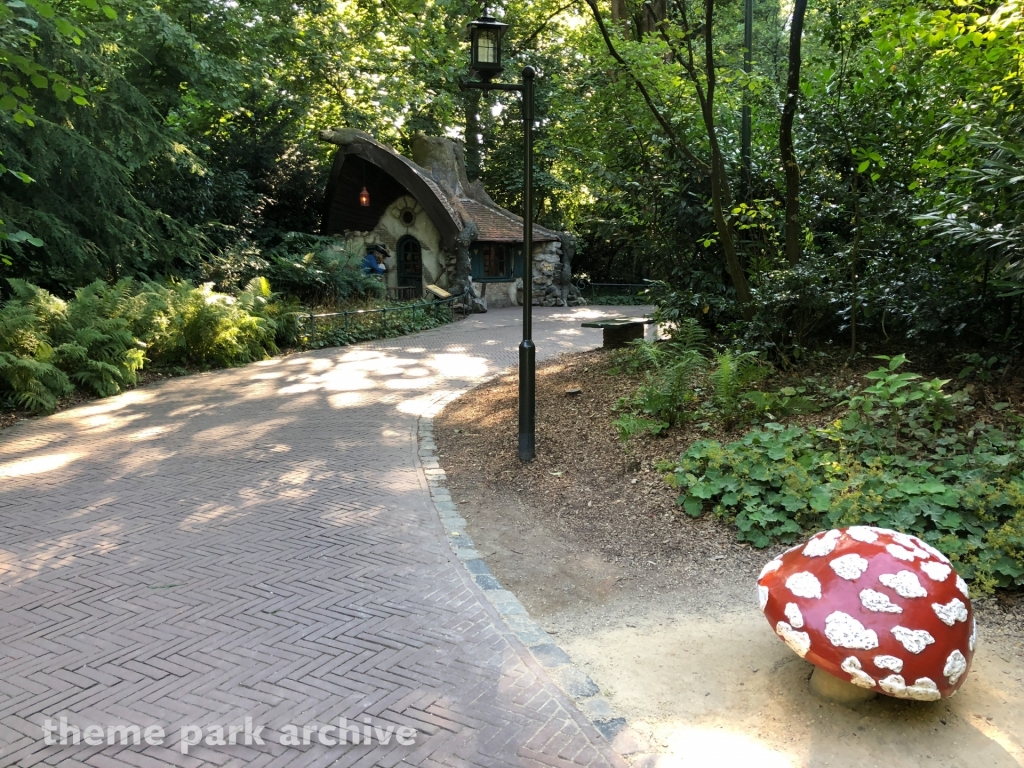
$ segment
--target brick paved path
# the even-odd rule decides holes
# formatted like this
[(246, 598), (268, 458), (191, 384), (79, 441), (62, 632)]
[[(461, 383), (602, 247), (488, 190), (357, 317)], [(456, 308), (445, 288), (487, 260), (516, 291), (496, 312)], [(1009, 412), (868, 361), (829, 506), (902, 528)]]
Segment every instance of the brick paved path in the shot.
[[(11, 428), (0, 437), (0, 766), (164, 766), (623, 765), (510, 633), (453, 556), (428, 496), (415, 442), (417, 416), (439, 398), (515, 362), (520, 327), (518, 310), (501, 310), (402, 339), (281, 358), (235, 370), (174, 380)], [(418, 729), (414, 745), (322, 746), (281, 746), (285, 725), (336, 725), (339, 718)], [(167, 734), (162, 746), (44, 745), (41, 725), (64, 715), (70, 725), (161, 725)], [(534, 334), (541, 357), (600, 344), (600, 332), (579, 328), (581, 310), (536, 310)], [(241, 724), (246, 716), (263, 726), (264, 746), (199, 744), (182, 754), (179, 727)]]

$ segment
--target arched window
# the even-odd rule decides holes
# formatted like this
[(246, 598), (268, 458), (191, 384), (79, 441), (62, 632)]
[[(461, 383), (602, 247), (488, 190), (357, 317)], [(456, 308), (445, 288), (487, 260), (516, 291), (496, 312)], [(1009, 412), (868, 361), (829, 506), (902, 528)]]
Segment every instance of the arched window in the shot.
[(398, 285), (420, 288), (422, 284), (422, 251), (420, 243), (415, 237), (407, 235), (402, 237), (397, 243)]

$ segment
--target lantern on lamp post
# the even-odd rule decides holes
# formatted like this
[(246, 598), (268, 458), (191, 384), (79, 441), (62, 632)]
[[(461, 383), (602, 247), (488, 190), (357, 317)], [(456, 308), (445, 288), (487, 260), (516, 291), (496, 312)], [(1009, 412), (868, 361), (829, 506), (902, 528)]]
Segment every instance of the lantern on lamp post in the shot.
[(489, 82), (503, 71), (501, 60), (501, 42), (508, 25), (498, 21), (489, 15), (485, 5), (482, 16), (469, 24), (471, 47), (471, 71), (476, 73), (482, 81)]
[(522, 110), (524, 126), (523, 237), (524, 245), (523, 296), (523, 339), (519, 347), (519, 418), (518, 452), (521, 462), (529, 462), (535, 458), (535, 381), (536, 376), (535, 347), (532, 337), (533, 233), (532, 187), (533, 163), (534, 84), (536, 73), (532, 66), (523, 67), (521, 84), (492, 83), (493, 78), (502, 72), (501, 53), (502, 38), (508, 26), (490, 16), (485, 5), (482, 16), (469, 24), (471, 48), (471, 69), (481, 80), (462, 83), (463, 88), (517, 92), (522, 94)]

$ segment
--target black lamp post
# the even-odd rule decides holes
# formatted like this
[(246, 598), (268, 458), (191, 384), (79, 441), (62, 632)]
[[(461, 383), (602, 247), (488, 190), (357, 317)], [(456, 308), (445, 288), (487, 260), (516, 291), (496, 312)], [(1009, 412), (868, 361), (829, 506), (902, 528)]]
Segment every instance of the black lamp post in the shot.
[(533, 230), (532, 191), (533, 157), (534, 89), (535, 70), (530, 65), (522, 69), (522, 84), (509, 84), (493, 83), (492, 79), (502, 72), (501, 55), (501, 39), (508, 25), (498, 22), (489, 15), (485, 5), (482, 17), (470, 23), (471, 55), (472, 72), (479, 76), (481, 80), (462, 83), (464, 88), (518, 92), (523, 96), (524, 143), (525, 153), (523, 199), (524, 215), (523, 335), (523, 339), (519, 347), (519, 428), (518, 451), (521, 462), (529, 462), (535, 458), (535, 347), (532, 337)]

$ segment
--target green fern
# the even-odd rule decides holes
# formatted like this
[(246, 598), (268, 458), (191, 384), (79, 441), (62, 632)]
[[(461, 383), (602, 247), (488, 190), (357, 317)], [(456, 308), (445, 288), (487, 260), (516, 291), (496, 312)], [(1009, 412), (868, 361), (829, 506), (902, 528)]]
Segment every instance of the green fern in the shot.
[(715, 353), (715, 367), (708, 378), (712, 391), (712, 401), (727, 429), (732, 427), (740, 417), (745, 401), (743, 396), (752, 385), (763, 378), (767, 372), (757, 353), (727, 350), (721, 353)]
[(688, 350), (695, 350), (703, 353), (707, 351), (707, 340), (708, 334), (706, 329), (700, 326), (697, 320), (691, 317), (685, 317), (671, 329), (670, 346), (679, 351)]
[(14, 296), (0, 307), (0, 399), (11, 406), (20, 407), (35, 413), (50, 413), (56, 406), (58, 398), (72, 392), (72, 387), (66, 375), (53, 364), (54, 350), (43, 317), (61, 317), (64, 308), (63, 303), (48, 294), (21, 280), (9, 280)]
[(613, 352), (611, 361), (613, 368), (613, 372), (623, 369), (629, 373), (634, 374), (644, 371), (660, 368), (663, 361), (664, 354), (658, 343), (647, 339), (638, 339), (627, 343), (626, 347)]
[(707, 351), (707, 333), (694, 319), (686, 318), (675, 328), (669, 340), (654, 341), (645, 339), (639, 339), (629, 342), (624, 349), (616, 351), (613, 355), (612, 364), (615, 369), (624, 369), (630, 373), (665, 369), (673, 366), (682, 358), (688, 358), (689, 353), (696, 353), (703, 358)]
[(798, 393), (793, 387), (786, 387), (776, 393), (772, 392), (751, 391), (745, 393), (742, 397), (753, 406), (756, 413), (766, 416), (771, 419), (817, 412), (821, 408), (812, 397)]
[(52, 412), (60, 398), (77, 387), (100, 396), (114, 395), (134, 384), (147, 356), (163, 365), (228, 366), (259, 360), (276, 351), (277, 316), (287, 316), (288, 306), (277, 304), (268, 281), (263, 277), (252, 280), (237, 298), (215, 292), (210, 284), (197, 287), (187, 282), (166, 286), (155, 283), (139, 285), (128, 279), (109, 285), (99, 281), (79, 289), (67, 303), (27, 281), (10, 280), (13, 297), (0, 307), (0, 401), (38, 413)]
[(13, 404), (35, 413), (48, 413), (54, 411), (59, 397), (69, 394), (73, 389), (66, 375), (46, 359), (53, 351), (46, 345), (40, 344), (36, 351), (42, 353), (45, 349), (46, 353), (36, 357), (21, 357), (8, 352), (0, 352), (0, 393), (6, 394)]
[(232, 366), (263, 359), (277, 351), (275, 342), (276, 324), (274, 320), (254, 314), (269, 294), (269, 285), (254, 284), (237, 299), (214, 291), (211, 282), (198, 287), (186, 282), (167, 286), (147, 282), (134, 302), (138, 318), (135, 324), (147, 346), (147, 355), (159, 365)]
[(100, 396), (112, 396), (137, 383), (136, 372), (142, 367), (144, 359), (139, 343), (133, 334), (128, 320), (124, 316), (133, 287), (132, 280), (123, 280), (111, 285), (98, 281), (77, 290), (74, 297), (67, 305), (65, 321), (55, 325), (51, 332), (55, 341), (60, 343), (55, 350), (56, 364), (63, 370), (82, 388)]
[(620, 416), (613, 422), (613, 426), (618, 430), (620, 439), (624, 442), (646, 432), (656, 436), (669, 427), (669, 423), (657, 420), (642, 418), (628, 413)]

